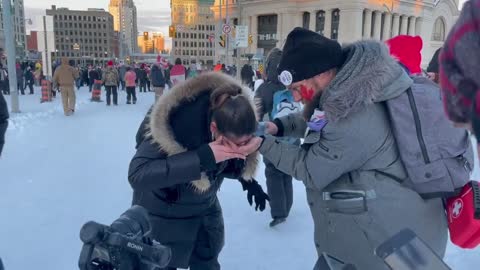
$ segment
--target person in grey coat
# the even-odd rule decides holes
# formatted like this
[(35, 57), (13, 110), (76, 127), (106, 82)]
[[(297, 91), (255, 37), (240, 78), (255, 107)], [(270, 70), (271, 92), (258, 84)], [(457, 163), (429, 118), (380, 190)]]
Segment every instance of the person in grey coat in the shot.
[(388, 266), (373, 253), (376, 247), (403, 229), (409, 228), (428, 244), (438, 256), (444, 257), (447, 241), (447, 220), (441, 199), (424, 199), (411, 188), (412, 184), (405, 171), (390, 124), (384, 101), (400, 95), (414, 83), (396, 61), (391, 57), (385, 44), (373, 41), (356, 42), (343, 48), (336, 42), (306, 29), (296, 28), (288, 35), (279, 69), (281, 82), (289, 87), (296, 99), (305, 103), (303, 115), (289, 115), (268, 124), (267, 131), (278, 136), (290, 136), (305, 137), (301, 148), (284, 143), (269, 135), (252, 139), (248, 144), (236, 150), (240, 153), (246, 154), (257, 150), (280, 170), (303, 182), (306, 187), (307, 197), (314, 223), (314, 242), (318, 254), (325, 252), (355, 266), (359, 269), (378, 270), (388, 270)]
[(248, 90), (243, 89), (236, 81), (221, 73), (209, 73), (190, 80), (174, 87), (168, 95), (163, 95), (153, 107), (141, 125), (137, 134), (137, 151), (131, 162), (129, 170), (129, 181), (134, 191), (132, 204), (144, 206), (149, 212), (152, 229), (152, 238), (172, 249), (172, 258), (168, 270), (179, 268), (189, 268), (193, 270), (220, 270), (218, 258), (224, 244), (224, 228), (222, 211), (217, 195), (224, 178), (238, 179), (248, 193), (247, 197), (251, 205), (254, 199), (256, 209), (265, 210), (267, 198), (261, 187), (253, 178), (257, 164), (257, 152), (246, 156), (240, 155), (231, 150), (232, 146), (245, 144), (252, 138), (257, 126), (254, 104), (249, 99)]
[(127, 71), (127, 67), (126, 65), (122, 63), (118, 68), (119, 78), (119, 82), (121, 86), (121, 90), (124, 91), (126, 86), (125, 81), (125, 75)]
[(8, 126), (8, 122), (9, 114), (7, 104), (5, 99), (2, 93), (0, 91), (0, 156), (1, 156), (4, 144), (5, 144), (5, 134)]
[[(290, 212), (293, 202), (293, 188), (292, 177), (275, 168), (275, 167), (268, 159), (264, 158), (267, 189), (270, 200), (271, 216), (273, 220), (270, 222), (270, 226), (273, 227), (281, 223), (285, 222)], [(262, 83), (255, 93), (255, 100), (258, 110), (258, 115), (260, 120), (271, 120), (270, 115), (273, 110), (274, 100), (274, 94), (279, 91), (287, 89), (278, 79), (278, 75), (277, 68), (283, 52), (278, 48), (274, 48), (269, 54), (265, 63), (265, 69), (266, 81)], [(298, 145), (300, 140), (293, 142)]]

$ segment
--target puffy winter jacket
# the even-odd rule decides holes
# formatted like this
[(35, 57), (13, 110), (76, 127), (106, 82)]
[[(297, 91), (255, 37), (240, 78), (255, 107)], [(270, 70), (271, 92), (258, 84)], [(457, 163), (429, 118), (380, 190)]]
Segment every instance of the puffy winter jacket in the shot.
[[(209, 127), (210, 95), (214, 89), (228, 82), (235, 83), (235, 81), (221, 74), (216, 73), (195, 78), (175, 87), (171, 95), (164, 95), (156, 103), (137, 133), (137, 151), (130, 164), (129, 173), (129, 181), (134, 191), (132, 203), (145, 207), (150, 214), (153, 238), (173, 249), (170, 267), (179, 268), (187, 268), (200, 230), (207, 235), (210, 245), (208, 253), (217, 256), (223, 246), (223, 221), (221, 209), (216, 194), (225, 177), (235, 179), (241, 176), (246, 179), (252, 179), (258, 161), (256, 154), (247, 157), (246, 162), (230, 161), (216, 164), (208, 144), (211, 138)], [(145, 137), (147, 121), (149, 122), (151, 137)]]
[(154, 88), (155, 87), (165, 87), (166, 79), (165, 81), (164, 71), (157, 65), (153, 65), (152, 70), (151, 68), (151, 73), (150, 78), (151, 76), (151, 82)]
[(374, 255), (374, 249), (402, 229), (410, 228), (432, 248), (440, 257), (444, 256), (448, 239), (448, 229), (444, 208), (441, 199), (425, 200), (411, 188), (411, 181), (408, 177), (399, 154), (384, 101), (402, 94), (412, 85), (412, 81), (399, 65), (390, 57), (387, 47), (383, 44), (371, 41), (362, 41), (350, 45), (344, 48), (344, 63), (329, 86), (322, 92), (322, 96), (304, 108), (305, 116), (291, 115), (276, 120), (281, 135), (292, 137), (304, 137), (307, 125), (304, 118), (310, 119), (313, 111), (322, 108), (328, 121), (325, 127), (318, 131), (310, 130), (304, 139), (301, 149), (285, 143), (267, 135), (260, 149), (261, 154), (280, 170), (303, 182), (306, 187), (307, 199), (314, 222), (314, 241), (318, 254), (325, 252), (354, 265), (359, 269), (378, 270), (385, 270), (389, 269), (381, 259)]
[(5, 135), (8, 125), (8, 120), (9, 116), (8, 109), (5, 99), (2, 93), (0, 91), (0, 156), (1, 156), (3, 148), (5, 141)]

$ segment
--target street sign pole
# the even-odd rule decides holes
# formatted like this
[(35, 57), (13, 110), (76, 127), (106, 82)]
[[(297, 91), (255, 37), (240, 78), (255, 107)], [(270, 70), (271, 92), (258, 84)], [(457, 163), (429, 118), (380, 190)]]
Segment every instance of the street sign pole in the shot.
[(19, 102), (17, 87), (17, 80), (15, 62), (16, 53), (15, 46), (15, 40), (13, 32), (13, 22), (11, 12), (11, 0), (2, 0), (3, 8), (3, 18), (4, 32), (6, 39), (5, 39), (7, 58), (8, 74), (10, 91), (11, 99), (11, 113), (20, 113)]

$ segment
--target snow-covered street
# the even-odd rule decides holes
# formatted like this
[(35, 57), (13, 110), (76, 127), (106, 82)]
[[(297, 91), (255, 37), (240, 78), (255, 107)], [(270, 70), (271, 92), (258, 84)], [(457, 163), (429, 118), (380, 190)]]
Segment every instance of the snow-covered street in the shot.
[[(107, 107), (104, 103), (89, 102), (90, 94), (85, 86), (77, 93), (77, 110), (73, 117), (64, 117), (59, 95), (52, 103), (39, 104), (40, 92), (38, 87), (34, 96), (20, 96), (21, 114), (11, 115), (4, 152), (0, 162), (0, 256), (4, 262), (6, 270), (69, 270), (78, 269), (77, 263), (82, 243), (79, 238), (79, 230), (86, 221), (93, 220), (108, 225), (130, 206), (132, 191), (127, 180), (128, 165), (135, 151), (135, 136), (138, 126), (154, 100), (154, 93), (137, 93), (139, 102), (135, 105), (126, 105), (126, 92), (119, 91), (119, 106)], [(295, 183), (294, 207), (287, 222), (273, 229), (268, 226), (270, 219), (269, 208), (264, 212), (257, 212), (248, 205), (246, 195), (239, 182), (226, 180), (219, 194), (224, 214), (226, 234), (226, 242), (220, 258), (222, 269), (230, 270), (243, 269), (274, 270), (312, 269), (317, 257), (313, 241), (313, 222), (306, 202), (304, 186), (300, 181)], [(452, 268), (461, 270), (478, 269), (480, 262), (480, 247), (473, 251), (461, 250), (450, 245), (445, 260)], [(266, 189), (263, 167), (257, 171), (257, 180)], [(477, 180), (480, 175), (478, 168), (474, 176)], [(10, 105), (10, 96), (5, 97)]]

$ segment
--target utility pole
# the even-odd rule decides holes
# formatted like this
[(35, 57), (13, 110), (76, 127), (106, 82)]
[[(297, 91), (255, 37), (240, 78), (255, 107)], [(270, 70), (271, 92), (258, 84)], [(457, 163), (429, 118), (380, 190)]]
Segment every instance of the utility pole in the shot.
[(11, 0), (2, 0), (3, 12), (3, 16), (4, 34), (6, 38), (5, 41), (7, 57), (8, 74), (10, 91), (11, 97), (11, 113), (20, 113), (19, 104), (18, 94), (17, 87), (17, 82), (15, 60), (16, 55), (15, 44), (15, 36), (13, 32), (13, 22), (11, 13), (12, 9), (11, 4)]
[[(219, 0), (219, 12), (220, 20), (219, 27), (220, 31), (215, 34), (217, 35), (219, 40), (220, 40), (220, 35), (223, 35), (223, 25), (222, 8), (222, 1), (225, 1), (223, 0)], [(220, 58), (221, 60), (221, 55), (219, 52)], [(215, 48), (217, 45), (218, 44), (215, 44)]]
[[(226, 33), (226, 56), (225, 65), (228, 66), (229, 54), (229, 41), (230, 33)], [(229, 6), (229, 1), (231, 0), (226, 0), (226, 22), (225, 24), (229, 25), (229, 19), (228, 15), (229, 11), (228, 12)]]

